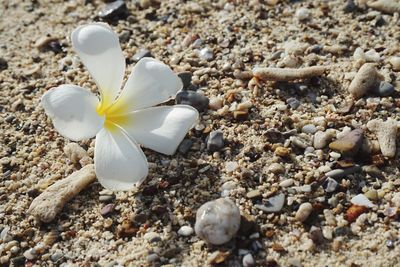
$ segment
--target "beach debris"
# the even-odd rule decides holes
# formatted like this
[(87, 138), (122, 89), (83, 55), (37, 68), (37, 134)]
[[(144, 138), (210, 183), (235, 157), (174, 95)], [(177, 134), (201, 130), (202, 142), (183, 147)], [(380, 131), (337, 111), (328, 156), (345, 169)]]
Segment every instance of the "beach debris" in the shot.
[(358, 194), (352, 198), (350, 202), (354, 205), (368, 207), (366, 208), (371, 208), (375, 206), (364, 194)]
[(216, 245), (224, 244), (233, 238), (239, 229), (241, 217), (240, 216), (240, 211), (233, 201), (227, 198), (220, 198), (203, 204), (198, 210), (196, 216), (195, 231), (198, 236), (207, 242)]
[(33, 215), (39, 220), (46, 223), (51, 222), (62, 209), (67, 202), (74, 197), (81, 191), (89, 184), (95, 180), (94, 164), (90, 164), (75, 172), (70, 175), (66, 178), (62, 180), (58, 181), (49, 187), (41, 194), (33, 200), (29, 208), (28, 212)]
[(352, 156), (356, 154), (359, 150), (363, 140), (363, 130), (361, 129), (355, 129), (348, 133), (344, 136), (337, 140), (329, 144), (329, 148), (336, 151), (340, 152), (342, 154), (346, 155), (350, 155)]
[(271, 197), (267, 200), (267, 204), (263, 205), (264, 204), (256, 204), (255, 207), (256, 208), (265, 212), (270, 213), (276, 213), (281, 211), (285, 203), (285, 195), (282, 193), (278, 194), (278, 195)]
[(381, 151), (383, 155), (390, 158), (395, 156), (396, 150), (396, 140), (398, 124), (396, 120), (389, 118), (385, 121), (380, 119), (376, 119), (372, 120), (367, 123), (367, 127), (370, 131), (376, 133), (377, 137)]
[(304, 79), (322, 75), (326, 72), (328, 68), (323, 66), (311, 66), (313, 67), (295, 68), (272, 68), (274, 67), (266, 68), (255, 68), (253, 71), (253, 75), (258, 78), (262, 80), (268, 81), (288, 81)]

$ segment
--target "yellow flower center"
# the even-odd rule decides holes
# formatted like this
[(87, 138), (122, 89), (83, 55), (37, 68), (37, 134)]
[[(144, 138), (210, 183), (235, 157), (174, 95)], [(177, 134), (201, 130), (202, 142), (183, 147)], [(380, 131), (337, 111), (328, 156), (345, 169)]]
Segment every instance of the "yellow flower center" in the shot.
[(112, 99), (106, 96), (103, 96), (99, 104), (97, 105), (96, 110), (99, 116), (104, 116), (105, 118), (104, 127), (110, 131), (115, 131), (120, 128), (117, 126), (122, 126), (128, 122), (128, 118), (126, 114), (128, 107), (125, 103), (119, 99), (116, 103), (112, 104)]

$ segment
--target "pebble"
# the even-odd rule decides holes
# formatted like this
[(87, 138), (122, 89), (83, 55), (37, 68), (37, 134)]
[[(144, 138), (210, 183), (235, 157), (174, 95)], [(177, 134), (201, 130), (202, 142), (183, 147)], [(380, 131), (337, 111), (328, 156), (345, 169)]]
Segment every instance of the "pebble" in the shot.
[(182, 155), (186, 155), (189, 151), (193, 145), (193, 141), (189, 139), (184, 139), (180, 144), (178, 147), (179, 154), (180, 152)]
[(99, 196), (99, 201), (102, 202), (109, 202), (115, 199), (115, 196), (111, 195), (103, 195)]
[(236, 170), (239, 166), (237, 162), (231, 161), (229, 161), (225, 163), (225, 168), (228, 173), (230, 173)]
[(363, 206), (366, 207), (371, 208), (375, 206), (364, 194), (358, 194), (352, 198), (350, 202), (355, 205), (359, 206)]
[(324, 131), (317, 131), (314, 135), (313, 143), (313, 147), (316, 149), (322, 149), (326, 147), (328, 143), (332, 140), (333, 136), (334, 135), (330, 132), (328, 131), (322, 132)]
[(143, 237), (148, 241), (152, 243), (156, 242), (161, 241), (161, 238), (158, 233), (154, 232), (149, 232), (145, 234), (144, 235)]
[(198, 53), (199, 58), (203, 60), (209, 61), (213, 59), (214, 58), (214, 54), (212, 50), (210, 48), (206, 47), (206, 48), (201, 49)]
[(212, 97), (209, 102), (209, 108), (213, 110), (217, 110), (221, 108), (222, 108), (223, 104), (223, 99), (220, 97)]
[(400, 13), (400, 3), (396, 2), (398, 1), (390, 0), (376, 0), (378, 1), (367, 2), (367, 4), (369, 7), (385, 13), (392, 14), (398, 12), (396, 13)]
[(118, 20), (119, 18), (123, 18), (127, 16), (128, 10), (126, 5), (124, 1), (122, 0), (118, 0), (107, 4), (99, 13), (99, 17), (106, 20)]
[(370, 190), (369, 190), (364, 194), (367, 198), (371, 200), (376, 201), (379, 199), (378, 192), (376, 190), (372, 189)]
[(68, 201), (75, 196), (88, 185), (95, 180), (96, 176), (94, 170), (94, 165), (90, 164), (75, 172), (70, 175), (66, 178), (56, 182), (52, 185), (48, 187), (45, 191), (33, 200), (28, 210), (29, 213), (33, 215), (39, 220), (46, 223), (52, 221), (61, 210)]
[(317, 132), (317, 129), (315, 125), (311, 124), (306, 124), (308, 125), (304, 125), (302, 128), (302, 132), (305, 133), (309, 134), (313, 134)]
[(159, 260), (159, 256), (157, 254), (153, 253), (146, 256), (146, 261), (149, 263), (151, 263)]
[(385, 81), (381, 81), (379, 84), (379, 86), (375, 87), (374, 92), (380, 96), (382, 96), (384, 97), (392, 95), (395, 91), (395, 89), (393, 85)]
[(291, 178), (287, 179), (286, 179), (281, 182), (280, 182), (279, 186), (284, 188), (287, 187), (288, 187), (294, 184), (294, 180)]
[(256, 204), (255, 207), (256, 208), (265, 212), (270, 213), (276, 213), (281, 211), (285, 203), (285, 195), (282, 193), (278, 194), (278, 195), (271, 197), (267, 200), (267, 204), (263, 205), (261, 204)]
[(57, 262), (58, 261), (64, 256), (62, 252), (57, 252), (53, 253), (50, 257), (50, 258), (53, 262)]
[(262, 195), (261, 194), (260, 190), (252, 190), (246, 193), (246, 197), (250, 199), (258, 198)]
[(367, 62), (379, 62), (381, 58), (380, 57), (379, 53), (374, 50), (375, 49), (371, 49), (366, 52), (365, 53), (365, 57)]
[[(400, 57), (398, 56), (394, 56), (389, 59), (389, 61), (392, 66), (394, 71), (400, 71)], [(0, 70), (1, 68), (1, 63), (0, 64)], [(1, 58), (0, 61), (1, 62)]]
[(355, 165), (353, 166), (348, 168), (342, 169), (335, 169), (324, 174), (328, 177), (330, 177), (334, 179), (337, 179), (345, 177), (348, 175), (355, 173), (357, 173), (361, 171), (361, 167), (359, 165)]
[(10, 232), (9, 234), (11, 228), (9, 226), (5, 226), (2, 230), (0, 234), (0, 240), (1, 240), (5, 243), (12, 240), (12, 236), (10, 234)]
[(283, 164), (277, 163), (273, 163), (269, 166), (268, 170), (272, 173), (276, 174), (280, 174), (285, 172), (285, 168), (281, 165)]
[(362, 129), (355, 129), (339, 139), (329, 144), (329, 148), (336, 151), (340, 152), (342, 154), (352, 156), (356, 154), (359, 150), (362, 144), (363, 140), (363, 133)]
[(217, 151), (223, 148), (224, 147), (224, 143), (223, 132), (219, 130), (215, 130), (217, 131), (212, 131), (206, 139), (206, 146), (208, 151), (212, 152)]
[(188, 71), (183, 71), (185, 72), (181, 72), (177, 74), (178, 76), (181, 80), (183, 84), (183, 89), (184, 89), (190, 86), (191, 85), (192, 77), (192, 73)]
[(189, 236), (193, 234), (194, 233), (194, 229), (190, 226), (183, 226), (178, 230), (178, 234), (182, 236)]
[(204, 95), (197, 92), (191, 91), (180, 91), (176, 96), (175, 100), (176, 104), (186, 104), (191, 106), (195, 108), (200, 112), (205, 111), (208, 107), (209, 103), (209, 99), (205, 96)]
[(295, 98), (291, 97), (292, 98), (288, 98), (286, 101), (286, 102), (292, 109), (296, 110), (300, 105), (301, 104), (299, 100)]
[(8, 63), (4, 58), (0, 57), (0, 71), (2, 71), (8, 68)]
[(303, 22), (309, 20), (311, 17), (311, 11), (309, 9), (301, 7), (297, 10), (295, 15), (298, 20)]
[(106, 205), (102, 208), (100, 213), (101, 213), (102, 216), (105, 216), (113, 212), (115, 207), (115, 204), (108, 204)]
[(396, 146), (397, 126), (397, 122), (393, 119), (389, 118), (384, 122), (379, 119), (370, 120), (367, 124), (367, 128), (376, 134), (382, 154), (385, 156), (390, 158), (395, 156), (396, 152)]
[(400, 192), (398, 192), (394, 194), (391, 201), (392, 201), (393, 205), (398, 208), (400, 208)]
[(226, 182), (222, 185), (220, 189), (221, 193), (221, 197), (228, 197), (230, 193), (230, 191), (237, 187), (237, 183), (233, 181), (228, 181)]
[(356, 99), (360, 98), (366, 94), (377, 85), (377, 81), (380, 76), (376, 69), (375, 64), (371, 63), (365, 63), (359, 70), (352, 81), (349, 87), (348, 86), (348, 90), (352, 96)]
[(243, 267), (251, 267), (255, 265), (255, 262), (253, 257), (251, 253), (247, 254), (243, 257), (242, 261)]
[(23, 254), (23, 255), (26, 259), (31, 260), (35, 259), (37, 257), (37, 253), (35, 249), (33, 248), (26, 250)]
[(325, 180), (325, 191), (329, 193), (335, 192), (337, 189), (339, 185), (337, 181), (329, 177)]
[(356, 11), (358, 8), (354, 1), (355, 0), (347, 0), (347, 1), (343, 9), (344, 12), (346, 13), (350, 13)]
[(301, 222), (304, 222), (309, 216), (313, 210), (311, 203), (306, 202), (308, 203), (302, 203), (297, 211), (295, 215), (295, 219)]
[(241, 220), (240, 211), (233, 201), (227, 198), (219, 198), (219, 199), (207, 202), (199, 208), (196, 215), (195, 232), (199, 237), (209, 243), (216, 245), (220, 245), (226, 243), (234, 237), (239, 229)]
[(152, 55), (150, 51), (144, 48), (140, 48), (133, 56), (132, 59), (134, 62), (138, 62), (140, 60), (145, 57), (152, 57)]
[(313, 226), (310, 228), (309, 235), (310, 238), (315, 244), (319, 244), (323, 243), (324, 239), (324, 236), (320, 227), (317, 227)]
[(230, 253), (229, 251), (223, 252), (225, 251), (218, 251), (218, 250), (214, 252), (208, 257), (208, 263), (211, 264), (220, 264), (224, 262), (230, 255)]
[(69, 143), (65, 146), (64, 147), (64, 152), (71, 162), (75, 164), (78, 163), (83, 158), (87, 156), (87, 154), (86, 150), (82, 148), (79, 144), (75, 143)]

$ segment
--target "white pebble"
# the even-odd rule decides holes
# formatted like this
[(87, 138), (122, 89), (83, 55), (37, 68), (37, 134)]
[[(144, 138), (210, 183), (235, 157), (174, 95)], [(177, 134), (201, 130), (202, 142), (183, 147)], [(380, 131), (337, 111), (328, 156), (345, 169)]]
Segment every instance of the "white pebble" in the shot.
[(311, 15), (311, 11), (309, 9), (305, 8), (299, 8), (296, 12), (296, 16), (299, 21), (305, 21), (310, 19)]
[(374, 50), (375, 49), (371, 49), (366, 52), (365, 53), (365, 57), (367, 62), (379, 62), (381, 58), (380, 57), (379, 53)]
[(302, 203), (299, 208), (297, 212), (296, 213), (295, 217), (297, 221), (303, 222), (308, 218), (311, 213), (313, 209), (311, 203), (306, 202), (308, 203)]
[(395, 57), (391, 57), (389, 61), (392, 66), (393, 66), (393, 70), (396, 71), (400, 71), (400, 57), (396, 56)]
[(370, 208), (375, 206), (366, 196), (362, 194), (358, 194), (351, 199), (351, 203), (355, 205), (362, 206), (364, 206)]
[(178, 230), (178, 234), (182, 236), (188, 236), (192, 235), (194, 231), (192, 227), (188, 226), (183, 226)]
[(255, 262), (253, 256), (249, 253), (250, 254), (246, 254), (243, 258), (242, 262), (244, 267), (249, 267), (254, 266)]
[(227, 198), (222, 198), (204, 203), (198, 210), (196, 216), (195, 231), (198, 236), (207, 242), (212, 244), (219, 245), (226, 243), (233, 238), (239, 229), (240, 225), (240, 211), (233, 201)]
[(239, 163), (235, 162), (229, 161), (230, 162), (226, 162), (225, 167), (226, 171), (228, 172), (232, 172), (237, 169), (239, 165), (237, 164)]

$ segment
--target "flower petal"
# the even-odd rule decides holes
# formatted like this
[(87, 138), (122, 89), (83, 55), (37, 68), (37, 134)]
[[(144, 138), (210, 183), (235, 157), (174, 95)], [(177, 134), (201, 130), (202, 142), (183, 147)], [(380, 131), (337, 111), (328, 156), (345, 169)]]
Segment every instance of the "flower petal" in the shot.
[(106, 188), (114, 190), (129, 190), (133, 188), (135, 184), (139, 185), (146, 178), (148, 171), (147, 159), (138, 145), (132, 140), (122, 131), (118, 129), (108, 130), (104, 128), (96, 135), (95, 153), (94, 158), (96, 175), (100, 183)]
[(126, 123), (121, 126), (127, 133), (130, 137), (146, 147), (164, 154), (171, 155), (175, 152), (178, 146), (189, 130), (195, 123), (198, 118), (198, 113), (196, 109), (186, 105), (176, 105), (174, 106), (162, 106), (149, 108), (137, 111), (127, 114), (128, 118)]
[(71, 33), (72, 45), (84, 64), (95, 80), (100, 91), (104, 107), (105, 108), (114, 102), (121, 88), (125, 69), (125, 60), (122, 52), (117, 34), (112, 31), (108, 24), (102, 23), (93, 23), (88, 25), (80, 26)]
[(103, 126), (104, 122), (104, 118), (99, 116), (96, 111), (96, 106), (98, 105), (99, 101), (97, 97), (89, 91), (80, 87), (73, 85), (61, 85), (46, 92), (42, 97), (41, 102), (47, 115), (52, 119), (54, 126), (60, 134), (69, 139), (75, 141), (77, 141), (94, 137)]
[(115, 113), (124, 113), (149, 107), (159, 104), (175, 96), (178, 91), (182, 88), (182, 81), (167, 65), (155, 59), (146, 57), (142, 59), (135, 65), (125, 86), (115, 104), (111, 107), (110, 112)]

